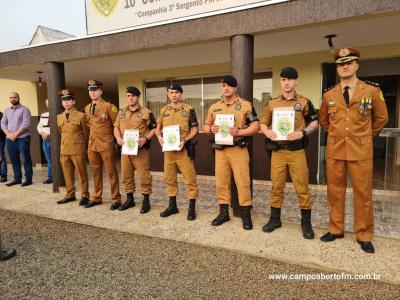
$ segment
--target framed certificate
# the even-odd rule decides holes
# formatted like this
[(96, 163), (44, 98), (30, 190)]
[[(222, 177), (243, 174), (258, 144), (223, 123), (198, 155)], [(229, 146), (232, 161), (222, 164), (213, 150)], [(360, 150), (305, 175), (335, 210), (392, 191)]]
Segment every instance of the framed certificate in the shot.
[(287, 140), (287, 135), (290, 133), (294, 132), (295, 111), (294, 111), (293, 107), (281, 107), (279, 108), (274, 108), (273, 110), (272, 123), (272, 130), (277, 133), (277, 138), (274, 140)]
[(122, 154), (125, 155), (134, 155), (136, 156), (138, 152), (139, 142), (139, 131), (137, 130), (125, 130), (124, 133), (123, 139), (124, 143), (122, 147)]
[(217, 125), (220, 127), (218, 133), (215, 134), (215, 143), (219, 145), (233, 145), (233, 137), (230, 133), (230, 128), (234, 126), (234, 115), (232, 114), (216, 114), (215, 123), (215, 125)]
[(179, 125), (173, 125), (169, 126), (163, 127), (163, 137), (164, 143), (162, 149), (163, 152), (170, 151), (178, 151), (180, 150), (179, 146), (180, 142), (180, 130)]

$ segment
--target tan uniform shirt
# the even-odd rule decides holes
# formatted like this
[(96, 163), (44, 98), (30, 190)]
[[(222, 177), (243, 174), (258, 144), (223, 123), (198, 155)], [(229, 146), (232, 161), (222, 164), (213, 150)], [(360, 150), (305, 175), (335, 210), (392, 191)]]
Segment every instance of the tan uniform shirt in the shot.
[(104, 101), (106, 100), (101, 99), (96, 105), (94, 115), (92, 112), (92, 104), (88, 104), (85, 108), (85, 114), (87, 119), (87, 123), (90, 131), (89, 136), (89, 141), (88, 150), (98, 152), (113, 150), (114, 148), (114, 144), (113, 125), (115, 122), (118, 113), (118, 109), (111, 103)]
[(180, 137), (181, 141), (185, 139), (190, 133), (191, 127), (197, 127), (198, 123), (196, 115), (193, 107), (185, 103), (181, 103), (176, 109), (173, 105), (169, 104), (163, 107), (160, 111), (160, 113), (157, 119), (157, 124), (160, 124), (160, 129), (167, 126), (176, 125), (180, 125)]
[(305, 129), (308, 124), (313, 121), (318, 119), (316, 111), (311, 101), (304, 97), (295, 93), (293, 99), (287, 99), (282, 95), (270, 100), (264, 109), (262, 119), (260, 123), (266, 125), (271, 130), (272, 122), (273, 110), (274, 108), (289, 107), (293, 107), (295, 111), (295, 118), (294, 131), (301, 131)]
[(150, 119), (151, 115), (151, 111), (148, 109), (139, 105), (133, 112), (128, 106), (120, 110), (115, 121), (114, 126), (115, 127), (120, 129), (122, 136), (124, 133), (125, 129), (130, 129), (139, 130), (139, 137), (141, 138), (147, 136), (151, 129), (149, 125), (153, 121)]
[[(80, 112), (75, 109), (69, 111), (65, 111), (62, 113), (57, 115), (57, 124), (61, 134), (61, 147), (60, 155), (72, 155), (83, 154), (87, 152), (86, 141), (87, 143), (87, 128), (86, 119), (84, 113)], [(69, 113), (69, 117), (67, 120), (66, 113)]]
[(347, 106), (343, 96), (343, 90), (341, 85), (339, 84), (324, 93), (320, 111), (320, 123), (322, 128), (328, 131), (327, 148), (327, 157), (340, 160), (363, 160), (372, 159), (373, 148), (372, 137), (377, 136), (388, 121), (388, 115), (386, 106), (383, 95), (378, 85), (358, 80), (354, 91)]
[[(248, 101), (237, 97), (233, 104), (226, 104), (223, 99), (211, 105), (208, 111), (207, 119), (206, 120), (205, 125), (211, 126), (214, 124), (217, 114), (234, 114), (234, 125), (240, 129), (244, 129), (248, 127), (251, 122), (248, 122), (248, 118), (252, 115), (256, 118), (256, 114), (253, 110), (252, 104)], [(234, 137), (234, 140), (238, 140), (244, 137)]]

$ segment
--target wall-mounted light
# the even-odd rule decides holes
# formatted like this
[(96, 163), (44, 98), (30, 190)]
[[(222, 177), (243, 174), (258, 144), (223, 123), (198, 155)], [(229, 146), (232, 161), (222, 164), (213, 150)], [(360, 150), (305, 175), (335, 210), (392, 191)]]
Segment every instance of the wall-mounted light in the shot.
[(41, 87), (43, 86), (42, 77), (43, 72), (42, 71), (38, 71), (36, 72), (38, 75), (38, 86)]
[(333, 39), (338, 36), (335, 34), (330, 34), (325, 36), (325, 37), (328, 41), (328, 44), (330, 53), (334, 53), (336, 50), (333, 43)]

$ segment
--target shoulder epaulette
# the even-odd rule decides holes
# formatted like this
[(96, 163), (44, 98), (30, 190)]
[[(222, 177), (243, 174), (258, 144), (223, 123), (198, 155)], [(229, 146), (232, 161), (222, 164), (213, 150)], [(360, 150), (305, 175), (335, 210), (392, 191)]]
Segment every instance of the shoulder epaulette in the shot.
[(366, 80), (365, 83), (369, 85), (376, 86), (374, 87), (379, 87), (380, 86), (379, 83), (374, 82), (372, 81)]
[(323, 93), (325, 93), (335, 87), (335, 85), (333, 85), (329, 87), (324, 90)]

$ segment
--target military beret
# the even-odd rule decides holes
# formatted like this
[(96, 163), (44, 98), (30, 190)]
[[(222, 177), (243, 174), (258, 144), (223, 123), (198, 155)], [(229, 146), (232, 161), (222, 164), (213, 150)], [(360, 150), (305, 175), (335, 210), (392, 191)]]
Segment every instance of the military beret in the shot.
[(62, 100), (72, 100), (70, 99), (74, 100), (75, 98), (75, 94), (72, 90), (68, 89), (64, 89), (59, 92), (59, 96), (61, 99)]
[(280, 77), (284, 78), (293, 79), (297, 79), (298, 77), (298, 73), (296, 69), (292, 67), (286, 67), (282, 69), (280, 73)]
[(237, 81), (235, 77), (231, 75), (225, 75), (222, 79), (222, 83), (226, 84), (232, 87), (237, 87)]
[(103, 87), (103, 83), (99, 81), (95, 80), (88, 80), (87, 83), (87, 85), (89, 88), (92, 87), (102, 88)]
[(335, 63), (338, 64), (348, 62), (359, 59), (360, 55), (359, 51), (353, 48), (344, 48), (337, 50), (335, 53)]
[(176, 90), (182, 93), (183, 93), (183, 90), (180, 84), (176, 83), (171, 84), (168, 88), (168, 90)]
[(127, 88), (126, 86), (126, 93), (129, 93), (135, 96), (140, 96), (141, 94), (140, 90), (136, 87), (132, 86), (128, 86)]

